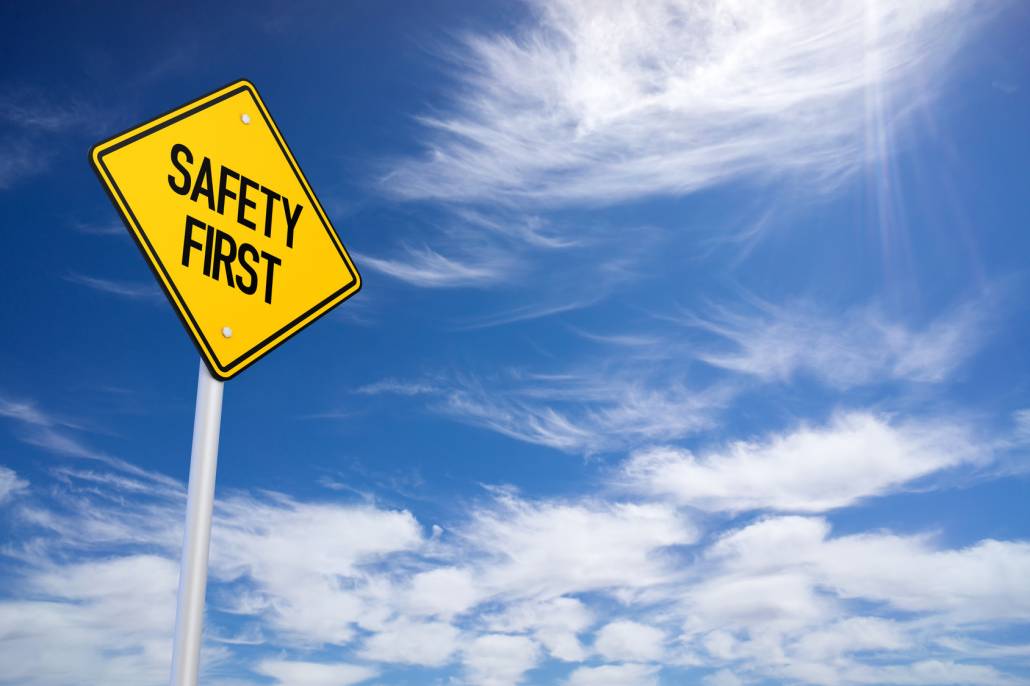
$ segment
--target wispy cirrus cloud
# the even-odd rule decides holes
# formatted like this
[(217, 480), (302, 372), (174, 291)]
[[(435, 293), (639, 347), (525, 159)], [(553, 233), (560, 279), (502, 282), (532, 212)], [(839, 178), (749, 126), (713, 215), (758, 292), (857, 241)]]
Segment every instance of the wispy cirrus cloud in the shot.
[(86, 445), (75, 434), (85, 428), (81, 423), (59, 415), (45, 411), (33, 402), (0, 395), (0, 417), (10, 420), (18, 431), (19, 438), (24, 442), (62, 456), (92, 459), (105, 459), (103, 453)]
[(160, 290), (155, 284), (146, 282), (134, 282), (96, 277), (74, 273), (65, 276), (66, 281), (103, 293), (131, 300), (145, 301), (157, 303), (163, 301), (164, 297)]
[[(953, 380), (962, 366), (979, 351), (997, 316), (997, 306), (987, 296), (965, 300), (918, 324), (889, 316), (874, 302), (835, 313), (804, 300), (773, 304), (751, 296), (727, 305), (708, 305), (705, 314), (655, 315), (638, 327), (594, 333), (568, 326), (570, 333), (596, 344), (589, 355), (552, 372), (513, 370), (428, 376), (407, 380), (387, 378), (359, 389), (361, 393), (423, 397), (428, 407), (446, 416), (520, 440), (569, 452), (598, 453), (678, 440), (710, 428), (734, 400), (763, 391), (745, 378), (753, 377), (770, 384), (793, 385), (815, 379), (831, 391), (893, 385), (909, 390)], [(479, 323), (488, 327), (509, 321), (501, 316)]]
[(426, 382), (409, 382), (396, 379), (385, 379), (359, 387), (354, 392), (365, 395), (380, 395), (387, 394), (405, 396), (414, 396), (434, 394), (439, 390), (436, 385)]
[(143, 470), (127, 461), (94, 447), (82, 439), (79, 434), (89, 431), (89, 427), (83, 423), (40, 408), (35, 402), (0, 394), (0, 417), (11, 422), (18, 440), (55, 456), (100, 461), (119, 471), (148, 480), (157, 479), (156, 483), (164, 487), (177, 487), (177, 482), (153, 472)]
[(124, 224), (118, 221), (104, 222), (89, 222), (78, 220), (71, 220), (69, 223), (70, 228), (77, 233), (92, 236), (128, 236), (129, 234)]
[(355, 255), (361, 265), (415, 286), (430, 288), (448, 288), (468, 286), (482, 286), (495, 283), (505, 278), (510, 272), (509, 260), (496, 256), (492, 259), (486, 259), (482, 256), (475, 257), (472, 261), (465, 261), (445, 256), (428, 247), (418, 248), (408, 247), (403, 251), (403, 255), (391, 258), (381, 258), (364, 255)]
[(0, 504), (2, 504), (11, 497), (28, 487), (28, 482), (19, 478), (16, 472), (4, 466), (0, 466)]
[(491, 328), (540, 319), (575, 311), (595, 305), (608, 294), (602, 290), (580, 297), (569, 298), (565, 297), (555, 300), (549, 298), (541, 301), (495, 312), (472, 320), (460, 323), (456, 328), (460, 330), (471, 330)]
[[(809, 185), (830, 184), (880, 152), (866, 137), (869, 121), (884, 122), (933, 96), (938, 68), (977, 21), (971, 5), (941, 1), (857, 3), (803, 2), (734, 3), (673, 0), (605, 3), (566, 0), (531, 4), (532, 18), (515, 34), (471, 35), (447, 56), (463, 71), (464, 86), (441, 113), (420, 118), (429, 134), (426, 154), (421, 158), (399, 161), (383, 183), (402, 197), (516, 204), (608, 203), (658, 194), (679, 195), (738, 178), (804, 172)], [(884, 113), (894, 97), (904, 95), (904, 103)]]
[(0, 139), (0, 190), (5, 190), (24, 177), (33, 176), (43, 171), (49, 166), (51, 154), (33, 147), (24, 141), (7, 139)]
[(593, 453), (609, 451), (645, 443), (680, 438), (710, 426), (715, 412), (726, 402), (733, 390), (725, 386), (692, 387), (682, 378), (655, 379), (620, 370), (604, 376), (574, 372), (553, 375), (516, 373), (486, 378), (466, 374), (438, 379), (427, 393), (431, 409), (460, 421), (488, 429), (515, 439), (568, 452)]
[(879, 308), (872, 305), (831, 313), (808, 302), (800, 301), (777, 305), (752, 298), (741, 308), (718, 307), (708, 316), (690, 316), (683, 321), (690, 326), (715, 335), (727, 345), (720, 347), (702, 347), (693, 354), (699, 359), (718, 368), (754, 376), (767, 381), (790, 381), (800, 375), (810, 375), (834, 387), (843, 388), (887, 381), (930, 383), (944, 381), (979, 348), (993, 314), (993, 307), (987, 298), (978, 298), (959, 305), (921, 326), (888, 316)]
[(81, 99), (75, 99), (64, 101), (56, 101), (40, 93), (27, 90), (5, 92), (0, 98), (0, 120), (11, 126), (15, 126), (28, 131), (46, 133), (61, 133), (77, 129), (96, 130), (99, 110)]
[(0, 95), (0, 123), (6, 132), (0, 135), (0, 190), (5, 190), (21, 180), (45, 171), (50, 165), (55, 153), (51, 140), (55, 136), (79, 132), (93, 133), (99, 130), (105, 117), (98, 108), (81, 99), (57, 101), (31, 89), (5, 89)]

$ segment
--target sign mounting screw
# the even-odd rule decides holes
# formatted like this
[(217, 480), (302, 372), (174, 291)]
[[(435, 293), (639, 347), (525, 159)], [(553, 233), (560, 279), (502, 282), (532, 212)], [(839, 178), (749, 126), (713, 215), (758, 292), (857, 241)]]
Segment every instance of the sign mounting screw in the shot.
[(241, 115), (241, 118), (242, 122), (246, 125), (251, 123), (251, 118), (249, 114), (245, 113)]
[(233, 333), (232, 328), (228, 326), (224, 326), (222, 329), (222, 333), (223, 337), (228, 338), (226, 339), (231, 338)]

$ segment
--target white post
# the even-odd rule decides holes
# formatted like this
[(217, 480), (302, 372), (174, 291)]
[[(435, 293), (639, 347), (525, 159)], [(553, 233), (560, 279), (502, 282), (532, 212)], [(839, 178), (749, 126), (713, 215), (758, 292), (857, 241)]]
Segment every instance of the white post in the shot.
[(199, 374), (188, 487), (186, 520), (181, 563), (172, 661), (171, 686), (196, 686), (198, 677), (212, 519), (223, 390), (223, 383), (213, 377), (201, 360)]

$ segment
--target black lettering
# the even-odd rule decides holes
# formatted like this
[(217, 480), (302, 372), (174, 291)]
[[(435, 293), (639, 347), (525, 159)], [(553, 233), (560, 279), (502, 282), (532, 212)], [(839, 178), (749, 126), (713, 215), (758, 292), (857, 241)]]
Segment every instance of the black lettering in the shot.
[(194, 240), (192, 236), (193, 228), (198, 227), (202, 229), (206, 229), (205, 223), (187, 215), (185, 224), (184, 239), (182, 258), (182, 265), (189, 267), (190, 249), (197, 248), (203, 248), (202, 244)]
[[(216, 230), (217, 234), (214, 246), (213, 271), (211, 278), (218, 280), (220, 277), (220, 264), (224, 264), (227, 280), (230, 287), (234, 287), (234, 280), (232, 272), (231, 263), (236, 259), (237, 247), (235, 242), (229, 234), (220, 230)], [(228, 244), (229, 248), (229, 253), (223, 253), (222, 248), (223, 244)]]
[(257, 189), (260, 187), (257, 183), (244, 176), (241, 175), (240, 180), (241, 181), (237, 217), (238, 223), (250, 229), (256, 229), (256, 224), (245, 217), (245, 211), (247, 207), (256, 208), (256, 203), (252, 200), (247, 200), (247, 192), (248, 186)]
[(214, 205), (212, 176), (210, 158), (205, 157), (202, 162), (191, 197), (192, 201), (196, 202), (200, 195), (207, 196), (209, 209), (214, 210)]
[(286, 217), (287, 225), (287, 235), (286, 244), (288, 248), (293, 248), (294, 231), (301, 212), (304, 206), (298, 204), (294, 207), (295, 211), (291, 214), (289, 207), (289, 200), (283, 196), (282, 200)]
[(226, 179), (230, 176), (238, 180), (241, 176), (234, 171), (222, 165), (220, 172), (217, 211), (220, 214), (224, 214), (225, 197), (237, 198), (236, 194), (228, 189), (226, 185)]
[(242, 243), (239, 247), (238, 253), (239, 263), (242, 268), (246, 271), (250, 278), (248, 284), (244, 285), (241, 275), (236, 275), (236, 285), (242, 292), (248, 295), (252, 295), (256, 292), (258, 279), (257, 274), (253, 266), (249, 263), (247, 258), (248, 254), (252, 256), (252, 261), (256, 262), (260, 259), (256, 248), (252, 245), (248, 243)]
[(272, 293), (274, 273), (274, 267), (282, 264), (280, 259), (266, 252), (262, 251), (261, 256), (267, 263), (266, 279), (264, 299), (266, 303), (271, 304), (272, 300)]
[(211, 276), (212, 260), (213, 253), (212, 248), (215, 232), (213, 227), (208, 226), (207, 229), (205, 238), (204, 261), (204, 276)]
[(262, 193), (266, 196), (266, 207), (264, 231), (264, 235), (267, 237), (271, 237), (272, 219), (273, 213), (272, 209), (274, 201), (281, 198), (279, 194), (263, 186), (260, 189)]
[(184, 176), (181, 185), (177, 184), (173, 175), (168, 175), (168, 181), (172, 190), (178, 194), (185, 195), (189, 192), (191, 183), (191, 176), (188, 169), (177, 159), (184, 154), (187, 163), (192, 164), (193, 160), (192, 154), (188, 147), (183, 144), (175, 144), (171, 149), (171, 160), (174, 167)]

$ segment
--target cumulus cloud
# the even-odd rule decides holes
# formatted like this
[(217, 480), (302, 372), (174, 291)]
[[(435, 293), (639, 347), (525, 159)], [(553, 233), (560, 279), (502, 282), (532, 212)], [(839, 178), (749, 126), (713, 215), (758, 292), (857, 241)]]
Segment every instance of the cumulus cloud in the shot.
[(594, 646), (598, 653), (608, 660), (614, 662), (624, 661), (629, 662), (647, 662), (660, 660), (664, 651), (665, 634), (655, 627), (628, 620), (621, 620), (607, 624), (598, 631), (595, 640)]
[(459, 645), (459, 631), (450, 624), (439, 622), (424, 622), (420, 623), (401, 620), (387, 625), (368, 639), (361, 652), (363, 657), (372, 661), (431, 666), (441, 666), (447, 664)]
[[(23, 599), (0, 602), (0, 661), (4, 666), (0, 683), (30, 686), (75, 686), (87, 680), (91, 683), (126, 684), (157, 684), (167, 679), (171, 656), (171, 635), (174, 622), (178, 566), (166, 558), (149, 555), (128, 555), (119, 557), (63, 564), (45, 564), (21, 581), (6, 588)], [(209, 665), (218, 654), (207, 651), (204, 656)]]
[(701, 682), (705, 686), (743, 686), (745, 682), (731, 671), (723, 669), (715, 672), (704, 677)]
[[(861, 598), (882, 601), (904, 611), (944, 613), (955, 623), (985, 620), (1022, 621), (1030, 610), (1030, 591), (1020, 581), (1030, 570), (1030, 543), (984, 540), (962, 549), (941, 549), (925, 537), (869, 533), (830, 538), (828, 525), (821, 519), (783, 518), (763, 521), (722, 539), (712, 550), (713, 557), (737, 569), (807, 566), (818, 582), (843, 598)], [(772, 549), (775, 541), (787, 546), (777, 555)]]
[(986, 447), (977, 443), (968, 431), (952, 423), (891, 423), (887, 419), (866, 413), (853, 412), (838, 415), (823, 427), (804, 426), (757, 441), (736, 442), (699, 456), (678, 448), (652, 448), (635, 453), (622, 467), (628, 487), (650, 495), (668, 497), (680, 503), (708, 511), (740, 511), (762, 509), (788, 511), (815, 512), (849, 506), (863, 499), (895, 491), (912, 481), (948, 468), (988, 458)]
[(483, 593), (470, 570), (457, 567), (440, 567), (415, 574), (411, 579), (409, 587), (405, 591), (402, 601), (407, 611), (418, 616), (436, 616), (448, 619), (467, 610), (482, 599)]
[(638, 664), (621, 664), (619, 665), (604, 665), (596, 667), (579, 667), (572, 672), (567, 682), (567, 686), (653, 686), (658, 683), (657, 678), (657, 670), (654, 666)]
[[(723, 535), (707, 550), (697, 570), (698, 583), (690, 587), (683, 600), (684, 638), (698, 647), (709, 663), (734, 666), (732, 670), (815, 684), (890, 683), (919, 684), (956, 683), (980, 684), (1020, 682), (997, 668), (997, 663), (976, 664), (990, 653), (967, 652), (972, 661), (926, 658), (930, 640), (967, 627), (1022, 625), (1030, 602), (1030, 592), (1018, 582), (1030, 566), (1030, 547), (1024, 542), (983, 541), (962, 549), (941, 548), (926, 536), (901, 536), (885, 532), (832, 536), (829, 524), (821, 518), (791, 516), (764, 519)], [(893, 617), (862, 615), (876, 605), (897, 613)], [(858, 658), (862, 654), (880, 656), (873, 662)]]
[(423, 542), (420, 526), (408, 512), (312, 503), (299, 503), (285, 498), (272, 502), (242, 498), (220, 503), (218, 523), (212, 534), (211, 574), (224, 581), (245, 581), (258, 608), (250, 611), (288, 637), (307, 644), (348, 644), (358, 624), (372, 625), (381, 619), (372, 610), (369, 594), (358, 592), (371, 578), (360, 565), (380, 560), (391, 554), (414, 550)]
[(551, 656), (562, 661), (579, 662), (586, 658), (587, 652), (577, 636), (595, 622), (594, 615), (585, 604), (575, 598), (559, 597), (551, 599), (523, 601), (509, 604), (502, 612), (484, 616), (484, 623), (491, 631), (508, 632), (532, 632), (538, 643), (545, 647)]
[[(565, 0), (532, 5), (532, 19), (515, 35), (470, 35), (450, 57), (463, 70), (464, 86), (440, 114), (423, 117), (429, 148), (423, 157), (399, 162), (383, 181), (388, 188), (404, 197), (520, 203), (605, 203), (657, 194), (683, 194), (739, 177), (804, 172), (811, 187), (833, 182), (877, 153), (877, 144), (865, 136), (870, 122), (885, 122), (933, 95), (937, 69), (974, 23), (970, 5), (939, 0), (842, 4), (818, 0), (755, 3), (672, 0), (603, 3)], [(904, 97), (904, 108), (891, 104), (895, 96)]]
[(644, 589), (675, 577), (675, 569), (670, 560), (661, 558), (663, 548), (695, 542), (700, 534), (694, 524), (674, 508), (662, 504), (533, 502), (504, 494), (495, 505), (477, 511), (462, 535), (475, 549), (493, 559), (482, 567), (482, 582), (486, 587), (514, 598), (557, 598), (573, 592)]
[[(726, 684), (730, 673), (809, 683), (1010, 683), (1001, 666), (1023, 654), (991, 633), (1022, 623), (1030, 613), (1030, 598), (1022, 581), (1030, 575), (1030, 549), (1025, 542), (983, 540), (961, 548), (944, 547), (929, 536), (876, 531), (834, 535), (826, 519), (800, 516), (763, 517), (706, 537), (698, 522), (678, 507), (645, 493), (634, 502), (598, 495), (569, 498), (525, 498), (509, 489), (495, 489), (436, 534), (410, 512), (348, 502), (299, 499), (276, 493), (222, 495), (217, 504), (212, 549), (205, 663), (209, 676), (249, 671), (285, 684), (362, 683), (394, 670), (459, 670), (473, 686), (511, 686), (531, 680), (533, 668), (546, 665), (570, 684), (654, 684), (667, 666), (699, 671)], [(10, 683), (61, 686), (83, 682), (162, 684), (167, 675), (183, 507), (182, 493), (106, 465), (86, 470), (75, 464), (52, 471), (53, 482), (13, 501), (11, 522), (23, 533), (4, 550), (21, 572), (0, 606), (0, 658)]]
[(531, 640), (523, 636), (499, 634), (486, 634), (473, 640), (464, 652), (463, 661), (470, 681), (478, 686), (514, 686), (522, 681), (523, 674), (536, 665), (540, 656), (539, 647)]
[(284, 686), (348, 686), (366, 681), (375, 677), (378, 673), (369, 667), (346, 664), (332, 664), (297, 661), (275, 660), (265, 660), (257, 665), (256, 670), (259, 674), (270, 677), (278, 684)]

